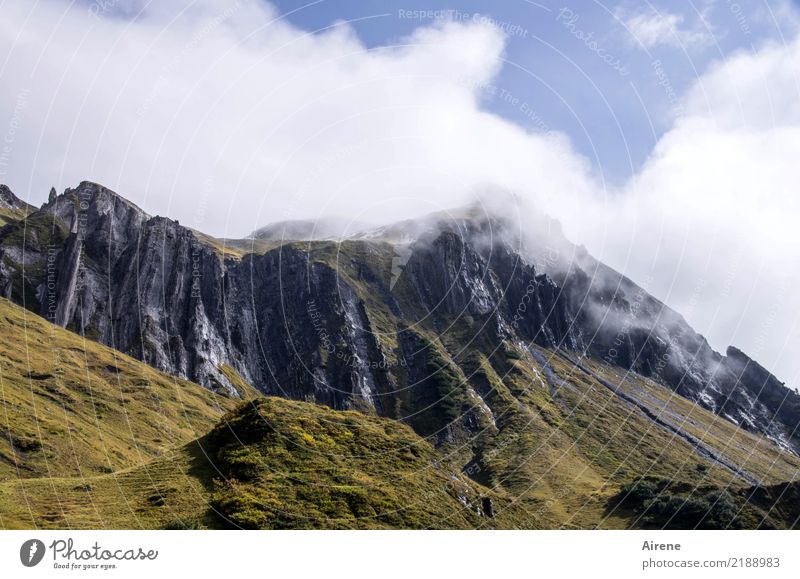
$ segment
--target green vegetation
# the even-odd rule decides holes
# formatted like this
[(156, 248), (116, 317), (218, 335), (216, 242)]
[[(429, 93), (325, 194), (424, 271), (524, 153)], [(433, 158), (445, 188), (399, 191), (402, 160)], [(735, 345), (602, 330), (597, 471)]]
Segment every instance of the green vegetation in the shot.
[(261, 397), (261, 393), (257, 390), (233, 368), (226, 364), (220, 364), (219, 367), (220, 372), (231, 382), (238, 392), (241, 399), (246, 400)]
[[(387, 244), (324, 242), (312, 246), (313, 259), (326, 262), (355, 289), (387, 359), (401, 378), (414, 386), (394, 392), (382, 411), (402, 422), (273, 398), (264, 399), (232, 366), (218, 366), (248, 401), (242, 404), (158, 371), (119, 353), (61, 329), (4, 300), (0, 301), (0, 484), (0, 528), (92, 528), (478, 528), (773, 527), (791, 527), (797, 519), (800, 496), (795, 485), (771, 486), (796, 476), (800, 461), (764, 438), (745, 431), (651, 381), (632, 374), (622, 375), (596, 361), (582, 359), (583, 370), (557, 353), (541, 350), (548, 367), (524, 348), (480, 330), (490, 319), (465, 315), (442, 327), (421, 323), (411, 328), (375, 289), (390, 279), (392, 252)], [(620, 385), (620, 390), (721, 457), (762, 478), (765, 486), (754, 488), (683, 438), (655, 423), (648, 415), (601, 384), (597, 377)], [(399, 282), (393, 294), (403, 312), (413, 305), (412, 287)], [(494, 518), (481, 513), (485, 500), (492, 500)], [(653, 479), (636, 479), (646, 471)]]
[(61, 245), (68, 235), (68, 228), (61, 220), (51, 214), (36, 212), (26, 218), (10, 223), (3, 240), (4, 245), (11, 247), (25, 247), (29, 249), (45, 248), (52, 245)]
[(633, 515), (631, 522), (633, 526), (649, 528), (680, 529), (754, 529), (758, 528), (775, 529), (794, 529), (800, 522), (800, 483), (792, 482), (745, 488), (729, 488), (712, 485), (696, 485), (653, 477), (640, 477), (623, 486), (609, 504), (609, 511), (624, 511)]
[(424, 435), (435, 434), (453, 423), (461, 417), (465, 409), (466, 398), (465, 389), (465, 381), (432, 341), (420, 334), (414, 334), (417, 339), (416, 355), (422, 358), (423, 375), (427, 378), (413, 389), (413, 407), (410, 400), (407, 404), (407, 411), (411, 413), (409, 421), (416, 431)]
[[(23, 220), (13, 221), (2, 228), (2, 247), (11, 249), (12, 253), (3, 256), (3, 266), (15, 272), (12, 277), (11, 297), (15, 302), (24, 304), (33, 311), (38, 311), (39, 304), (34, 280), (42, 279), (46, 274), (47, 260), (47, 247), (61, 247), (68, 235), (68, 230), (61, 220), (53, 216), (42, 213), (34, 213)], [(14, 260), (25, 261), (24, 265)]]
[(623, 486), (617, 497), (617, 504), (636, 513), (642, 526), (649, 528), (678, 529), (741, 529), (744, 523), (739, 515), (739, 508), (729, 491), (713, 487), (696, 487), (684, 484), (677, 484), (668, 479), (640, 478), (627, 485)]
[(248, 528), (379, 528), (473, 527), (480, 525), (486, 518), (475, 514), (486, 496), (498, 501), (498, 495), (439, 465), (437, 452), (409, 428), (394, 421), (369, 417), (357, 412), (339, 412), (323, 407), (273, 398), (266, 398), (243, 406), (225, 418), (203, 441), (205, 447), (215, 450), (214, 461), (222, 477), (215, 481), (212, 504), (232, 525)]
[(4, 299), (0, 299), (0, 410), (0, 481), (18, 477), (89, 476), (115, 471), (144, 463), (206, 432), (235, 402), (187, 381), (165, 375), (125, 355), (57, 327)]
[[(357, 412), (339, 412), (315, 405), (272, 397), (242, 403), (236, 410), (226, 415), (208, 435), (143, 465), (108, 475), (67, 479), (59, 478), (20, 480), (0, 483), (0, 527), (86, 528), (462, 528), (514, 526), (517, 522), (501, 513), (510, 500), (504, 494), (488, 490), (442, 465), (435, 449), (403, 425), (392, 420), (369, 417)], [(486, 499), (491, 499), (496, 516), (491, 518), (478, 512)]]
[(746, 503), (742, 516), (745, 528), (765, 528), (792, 529), (800, 527), (800, 482), (794, 481), (768, 486), (759, 486), (740, 492), (737, 499), (740, 503)]
[(24, 219), (28, 215), (29, 211), (24, 209), (16, 209), (4, 208), (0, 207), (0, 228), (4, 225), (18, 221)]

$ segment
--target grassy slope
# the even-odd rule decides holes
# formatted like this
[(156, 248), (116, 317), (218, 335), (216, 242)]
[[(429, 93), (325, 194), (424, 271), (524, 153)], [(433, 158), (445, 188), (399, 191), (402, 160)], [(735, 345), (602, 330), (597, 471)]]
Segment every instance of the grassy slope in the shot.
[(485, 489), (438, 463), (436, 451), (406, 427), (394, 421), (369, 417), (357, 412), (339, 412), (312, 404), (275, 398), (264, 398), (246, 403), (226, 417), (209, 435), (182, 447), (150, 463), (110, 475), (87, 478), (78, 485), (74, 479), (43, 479), (0, 484), (0, 504), (7, 505), (3, 523), (6, 527), (87, 528), (241, 527), (246, 528), (472, 528), (483, 525), (514, 526), (515, 521), (500, 513), (495, 519), (477, 514), (483, 500), (491, 498), (495, 508), (501, 511), (508, 497)]
[[(21, 220), (36, 210), (36, 208), (20, 200), (19, 203), (20, 206), (16, 208), (4, 207), (0, 207), (0, 227), (9, 223)], [(1, 187), (5, 188), (4, 184), (0, 186)]]
[[(6, 300), (0, 299), (0, 425), (0, 528), (157, 528), (182, 524), (219, 527), (475, 527), (488, 521), (477, 513), (485, 497), (500, 509), (509, 499), (476, 484), (440, 463), (437, 451), (407, 427), (393, 421), (278, 399), (261, 399), (243, 403), (239, 411), (227, 415), (210, 434), (204, 435), (234, 403), (189, 382), (165, 375), (129, 357), (57, 327)], [(499, 517), (487, 523), (514, 526), (512, 519)]]
[(168, 376), (125, 355), (57, 327), (4, 299), (0, 299), (0, 461), (0, 481), (19, 477), (90, 476), (126, 468), (143, 463), (208, 431), (224, 412), (233, 407), (234, 401), (217, 395), (191, 382)]
[[(453, 363), (459, 381), (466, 377), (492, 409), (497, 428), (485, 427), (475, 439), (461, 440), (438, 453), (402, 425), (353, 413), (339, 413), (313, 405), (275, 400), (257, 404), (278, 428), (245, 447), (235, 444), (219, 455), (225, 441), (201, 439), (215, 466), (208, 462), (197, 444), (179, 445), (209, 429), (215, 412), (204, 413), (209, 400), (231, 404), (191, 384), (165, 376), (129, 358), (58, 329), (3, 301), (3, 335), (19, 335), (27, 320), (27, 348), (7, 345), (0, 354), (2, 386), (13, 394), (0, 417), (17, 442), (14, 452), (0, 439), (0, 479), (19, 462), (30, 471), (19, 476), (76, 475), (79, 470), (89, 479), (62, 478), (0, 482), (0, 526), (101, 527), (152, 528), (179, 521), (205, 526), (356, 527), (411, 526), (577, 528), (628, 526), (639, 517), (628, 510), (608, 508), (621, 488), (642, 474), (695, 487), (729, 488), (738, 501), (748, 492), (746, 481), (694, 451), (692, 445), (659, 426), (585, 372), (551, 352), (541, 351), (562, 385), (550, 392), (541, 362), (509, 343), (497, 348), (474, 337), (484, 321), (462, 319), (444, 332), (422, 325), (415, 329)], [(587, 359), (582, 364), (634, 397), (667, 422), (681, 427), (717, 453), (771, 484), (794, 479), (800, 462), (762, 437), (745, 432), (657, 384), (633, 375), (624, 377)], [(353, 271), (351, 257), (371, 268), (373, 278), (390, 278), (392, 251), (386, 244), (345, 244), (315, 243), (315, 258), (334, 266), (364, 300), (373, 330), (378, 331), (389, 359), (393, 362), (399, 321), (372, 287), (362, 280), (363, 271)], [(481, 498), (492, 498), (497, 516), (491, 519), (474, 514)], [(476, 450), (481, 459), (468, 470), (478, 485), (455, 473)], [(137, 409), (129, 424), (119, 401), (124, 398)], [(191, 421), (180, 409), (185, 397), (195, 402)], [(143, 466), (130, 467), (160, 453), (164, 455)], [(227, 516), (228, 522), (214, 515), (210, 505)], [(394, 293), (404, 301), (402, 282)], [(352, 440), (340, 436), (347, 431), (357, 434)], [(445, 464), (423, 469), (441, 459)], [(748, 514), (748, 525), (758, 518)]]
[(800, 458), (782, 451), (779, 447), (762, 435), (751, 433), (669, 390), (649, 380), (635, 374), (625, 374), (617, 370), (601, 369), (599, 364), (594, 364), (595, 368), (614, 384), (620, 384), (620, 389), (636, 398), (658, 414), (661, 419), (677, 426), (699, 440), (727, 459), (758, 478), (765, 484), (773, 484), (796, 479), (800, 468)]
[(29, 212), (24, 209), (14, 209), (0, 208), (0, 227), (9, 223), (24, 219)]
[[(533, 527), (623, 527), (630, 524), (630, 515), (607, 510), (608, 502), (622, 486), (641, 475), (678, 480), (691, 485), (708, 485), (742, 491), (749, 483), (717, 463), (699, 454), (689, 442), (656, 424), (642, 412), (600, 384), (596, 378), (550, 351), (540, 351), (562, 384), (551, 394), (541, 362), (511, 345), (492, 345), (479, 334), (485, 320), (462, 316), (444, 329), (417, 325), (415, 330), (432, 342), (442, 344), (464, 376), (476, 389), (492, 409), (498, 429), (485, 428), (473, 439), (462, 441), (461, 447), (442, 449), (456, 461), (478, 448), (483, 460), (469, 467), (472, 476), (493, 489), (502, 489), (517, 497), (507, 508), (514, 510), (513, 518)], [(632, 374), (622, 380), (624, 392), (633, 393), (656, 415), (690, 434), (721, 456), (769, 484), (794, 479), (800, 467), (800, 459), (781, 451), (764, 437), (747, 432), (657, 384)], [(388, 310), (380, 292), (367, 284), (390, 279), (393, 252), (387, 244), (355, 242), (337, 244), (322, 242), (310, 245), (316, 258), (336, 268), (364, 301), (373, 331), (377, 331), (390, 361), (397, 346), (393, 337), (403, 323)], [(588, 369), (616, 385), (622, 377), (587, 359)], [(392, 293), (410, 309), (416, 302), (415, 295), (406, 295), (402, 277)]]

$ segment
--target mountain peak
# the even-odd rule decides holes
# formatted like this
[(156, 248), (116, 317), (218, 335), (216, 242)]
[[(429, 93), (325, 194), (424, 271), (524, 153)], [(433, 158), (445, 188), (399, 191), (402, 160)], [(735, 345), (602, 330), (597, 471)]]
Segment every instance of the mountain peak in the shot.
[(99, 219), (105, 219), (110, 216), (124, 228), (142, 223), (151, 218), (148, 214), (135, 204), (116, 192), (102, 185), (89, 181), (81, 181), (76, 188), (68, 188), (60, 195), (52, 196), (53, 190), (48, 201), (40, 209), (47, 213), (55, 215), (61, 219), (67, 227), (73, 230), (77, 228), (79, 223), (95, 222)]
[(111, 202), (121, 202), (129, 208), (149, 217), (146, 212), (122, 195), (100, 184), (90, 181), (80, 181), (78, 186), (74, 188), (67, 188), (61, 196), (79, 200), (78, 201), (84, 203), (94, 203), (107, 204)]
[[(608, 361), (611, 366), (652, 379), (738, 424), (743, 422), (786, 447), (800, 451), (794, 411), (781, 413), (778, 420), (771, 420), (787, 390), (771, 375), (732, 347), (724, 359), (678, 315), (630, 280), (568, 242), (545, 216), (533, 211), (476, 204), (370, 230), (348, 237), (360, 243), (344, 243), (333, 253), (326, 242), (286, 251), (251, 252), (249, 259), (226, 261), (211, 241), (198, 241), (188, 230), (165, 218), (150, 218), (138, 207), (101, 185), (84, 180), (30, 217), (42, 226), (35, 231), (8, 228), (0, 236), (0, 293), (46, 314), (54, 308), (56, 324), (79, 328), (163, 370), (196, 380), (215, 390), (234, 392), (232, 374), (266, 392), (313, 400), (339, 408), (371, 407), (376, 413), (392, 412), (381, 395), (407, 380), (424, 379), (423, 369), (439, 359), (417, 357), (415, 373), (373, 368), (373, 364), (411, 362), (426, 336), (405, 336), (403, 328), (411, 319), (436, 336), (455, 321), (464, 326), (450, 339), (458, 341), (469, 333), (489, 349), (476, 355), (526, 344), (572, 355)], [(293, 221), (274, 224), (255, 234), (276, 240), (340, 239), (355, 228), (351, 219), (336, 218), (325, 221)], [(447, 437), (447, 421), (458, 408), (456, 402), (417, 424), (422, 431)], [(47, 294), (46, 263), (51, 247), (58, 249), (54, 294)], [(328, 356), (326, 340), (336, 344), (337, 358)], [(297, 357), (310, 372), (298, 369), (293, 358)], [(404, 337), (386, 341), (381, 336), (399, 334)], [(321, 325), (309, 330), (309, 319)]]
[(18, 198), (6, 184), (0, 184), (0, 209), (17, 210), (29, 210), (34, 208), (24, 201)]

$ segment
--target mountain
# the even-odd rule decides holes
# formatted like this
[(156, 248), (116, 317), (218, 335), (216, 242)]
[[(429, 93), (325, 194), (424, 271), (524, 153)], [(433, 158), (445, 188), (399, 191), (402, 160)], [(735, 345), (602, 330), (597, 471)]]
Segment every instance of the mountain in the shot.
[[(75, 480), (45, 479), (18, 484), (0, 483), (0, 509), (6, 506), (3, 518), (23, 527), (118, 528), (464, 528), (512, 526), (507, 516), (495, 518), (493, 508), (510, 502), (509, 496), (483, 488), (439, 461), (435, 449), (404, 426), (394, 421), (369, 417), (357, 412), (339, 412), (313, 404), (268, 398), (242, 404), (206, 435), (146, 464), (117, 474)], [(66, 512), (51, 500), (54, 491), (72, 508)]]
[(0, 184), (0, 226), (9, 221), (20, 220), (35, 209), (34, 207), (21, 200), (5, 185)]
[(102, 186), (86, 182), (53, 199), (22, 222), (9, 224), (0, 231), (0, 292), (57, 323), (136, 357), (162, 370), (232, 394), (237, 387), (221, 367), (226, 366), (263, 392), (298, 399), (309, 399), (338, 408), (366, 407), (389, 417), (405, 402), (398, 393), (440, 357), (450, 365), (462, 364), (452, 356), (467, 343), (489, 356), (496, 351), (528, 352), (530, 343), (579, 357), (584, 355), (652, 379), (749, 430), (762, 433), (787, 449), (797, 450), (800, 397), (735, 348), (720, 356), (677, 314), (632, 282), (557, 237), (559, 258), (538, 267), (522, 245), (505, 240), (502, 221), (467, 214), (433, 219), (423, 232), (401, 223), (389, 237), (398, 238), (398, 229), (410, 230), (403, 244), (393, 244), (378, 236), (349, 240), (288, 243), (262, 253), (226, 254), (207, 239), (169, 219), (154, 217)]
[[(179, 524), (224, 528), (315, 527), (336, 528), (361, 527), (425, 527), (472, 528), (483, 524), (496, 525), (487, 510), (510, 500), (509, 496), (481, 487), (447, 465), (430, 444), (399, 423), (354, 412), (339, 412), (311, 404), (264, 398), (242, 383), (248, 402), (218, 395), (196, 384), (162, 374), (136, 360), (53, 325), (2, 298), (0, 316), (3, 418), (0, 440), (0, 528), (158, 528)], [(24, 349), (8, 338), (24, 335)]]
[[(314, 404), (257, 396), (242, 403), (156, 371), (135, 360), (55, 326), (17, 306), (0, 299), (0, 334), (7, 345), (10, 337), (24, 335), (25, 348), (5, 347), (1, 354), (4, 427), (0, 455), (0, 528), (499, 528), (667, 526), (677, 528), (749, 527), (790, 528), (797, 524), (797, 482), (746, 487), (717, 461), (735, 461), (776, 480), (790, 477), (799, 464), (767, 442), (672, 396), (650, 383), (646, 389), (654, 423), (629, 414), (624, 438), (611, 435), (612, 427), (622, 425), (625, 411), (609, 393), (593, 392), (580, 380), (574, 380), (575, 396), (559, 396), (565, 408), (549, 408), (551, 422), (563, 411), (559, 433), (531, 414), (525, 422), (510, 423), (505, 429), (513, 434), (486, 450), (483, 466), (460, 472), (456, 453), (441, 452), (403, 424), (353, 411), (337, 411)], [(630, 471), (650, 473), (650, 477), (621, 485), (599, 477), (600, 469), (621, 468), (619, 479), (628, 479)], [(689, 422), (695, 439), (669, 441), (664, 428)], [(642, 452), (627, 464), (617, 458), (634, 449)], [(473, 480), (498, 477), (487, 485)], [(668, 477), (683, 472), (681, 483)], [(554, 360), (554, 373), (564, 369)], [(583, 412), (601, 409), (596, 417)]]
[(207, 432), (225, 412), (235, 407), (236, 401), (213, 393), (195, 384), (159, 372), (130, 357), (55, 326), (4, 299), (0, 299), (0, 369), (0, 397), (2, 401), (2, 420), (0, 424), (0, 480), (95, 476), (142, 464)]
[(615, 496), (642, 475), (655, 477), (663, 488), (706, 485), (737, 499), (794, 479), (798, 466), (800, 397), (737, 348), (720, 355), (677, 314), (634, 283), (567, 241), (553, 221), (535, 216), (522, 223), (472, 207), (364, 231), (340, 241), (306, 239), (295, 241), (216, 240), (163, 217), (152, 217), (108, 188), (87, 181), (54, 197), (40, 209), (0, 229), (0, 294), (54, 323), (119, 350), (161, 371), (198, 383), (227, 397), (248, 396), (250, 385), (264, 394), (400, 422), (431, 443), (448, 468), (468, 478), (481, 496), (513, 496), (508, 512), (495, 518), (497, 526), (556, 527), (626, 526), (642, 517)]

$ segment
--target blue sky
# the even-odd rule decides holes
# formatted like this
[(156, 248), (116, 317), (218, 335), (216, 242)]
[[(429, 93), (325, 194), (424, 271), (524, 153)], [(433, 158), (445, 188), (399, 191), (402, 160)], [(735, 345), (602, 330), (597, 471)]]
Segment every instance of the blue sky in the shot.
[[(750, 51), (768, 40), (779, 41), (794, 34), (797, 24), (787, 16), (788, 6), (761, 0), (739, 0), (647, 2), (543, 1), (511, 0), (502, 2), (479, 0), (409, 2), (405, 0), (324, 0), (317, 2), (278, 0), (272, 3), (295, 25), (309, 31), (326, 29), (343, 20), (348, 21), (368, 48), (397, 44), (418, 26), (430, 25), (432, 16), (465, 21), (486, 16), (508, 32), (504, 65), (492, 90), (485, 90), (485, 107), (531, 130), (559, 130), (568, 134), (577, 150), (583, 153), (608, 182), (618, 183), (634, 175), (662, 135), (671, 127), (674, 114), (680, 114), (680, 98), (713, 61), (723, 59), (738, 51)], [(659, 38), (636, 37), (637, 29), (630, 26), (630, 19), (666, 19), (677, 16), (676, 34), (665, 29)], [(608, 55), (625, 69), (607, 64), (602, 57)], [(586, 45), (595, 39), (602, 55)]]

